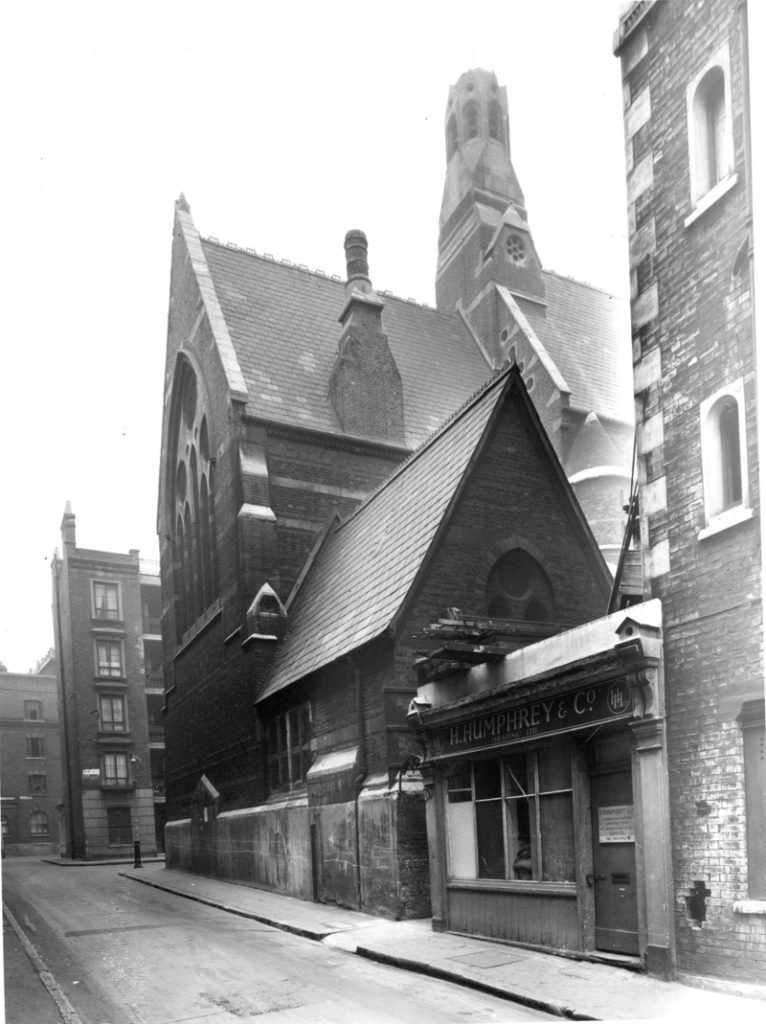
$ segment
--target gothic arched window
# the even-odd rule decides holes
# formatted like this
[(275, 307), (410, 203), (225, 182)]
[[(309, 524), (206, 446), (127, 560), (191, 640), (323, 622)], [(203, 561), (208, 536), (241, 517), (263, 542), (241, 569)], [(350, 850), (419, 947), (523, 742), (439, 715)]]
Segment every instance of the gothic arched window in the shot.
[(494, 618), (505, 618), (528, 621), (548, 621), (552, 619), (555, 604), (552, 586), (543, 568), (527, 551), (517, 547), (506, 552), (496, 561), (489, 574), (486, 586), (486, 600), (487, 614)]
[(177, 366), (171, 417), (169, 472), (172, 476), (168, 490), (169, 500), (168, 521), (172, 523), (173, 581), (177, 641), (217, 596), (217, 562), (214, 511), (214, 460), (211, 456), (209, 422), (205, 412), (203, 396), (198, 386), (197, 377), (190, 363), (181, 356)]
[(490, 102), (489, 111), (489, 137), (494, 140), (501, 142), (503, 141), (502, 110), (499, 103), (496, 99)]
[(449, 161), (456, 151), (458, 146), (458, 142), (457, 121), (454, 113), (450, 115), (447, 125), (446, 139), (447, 141), (447, 161)]
[(472, 100), (465, 104), (463, 110), (466, 138), (471, 139), (478, 137), (479, 131), (479, 109), (476, 101)]

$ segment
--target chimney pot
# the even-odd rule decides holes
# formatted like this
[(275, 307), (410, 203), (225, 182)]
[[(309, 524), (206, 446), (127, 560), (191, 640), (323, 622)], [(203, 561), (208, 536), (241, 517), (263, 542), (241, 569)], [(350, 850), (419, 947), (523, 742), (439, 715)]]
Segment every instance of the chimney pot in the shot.
[(347, 282), (350, 286), (354, 282), (361, 282), (363, 291), (371, 291), (371, 283), (369, 275), (367, 238), (363, 231), (356, 229), (347, 232), (344, 243), (346, 255), (347, 271)]

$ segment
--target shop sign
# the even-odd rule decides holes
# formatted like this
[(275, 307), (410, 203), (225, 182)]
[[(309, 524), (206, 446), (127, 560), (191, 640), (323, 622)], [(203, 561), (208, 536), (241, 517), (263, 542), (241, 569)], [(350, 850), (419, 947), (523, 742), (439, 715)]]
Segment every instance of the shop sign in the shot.
[(629, 685), (620, 679), (609, 682), (596, 684), (563, 694), (461, 721), (444, 729), (434, 731), (430, 736), (430, 757), (448, 756), (454, 753), (483, 749), (495, 745), (552, 733), (569, 731), (585, 726), (628, 716), (633, 711), (633, 694)]
[(598, 808), (598, 820), (599, 844), (613, 843), (634, 842), (633, 805), (618, 805), (616, 806), (603, 806)]
[(100, 769), (96, 768), (90, 769), (82, 769), (82, 774), (83, 778), (94, 777), (100, 776)]

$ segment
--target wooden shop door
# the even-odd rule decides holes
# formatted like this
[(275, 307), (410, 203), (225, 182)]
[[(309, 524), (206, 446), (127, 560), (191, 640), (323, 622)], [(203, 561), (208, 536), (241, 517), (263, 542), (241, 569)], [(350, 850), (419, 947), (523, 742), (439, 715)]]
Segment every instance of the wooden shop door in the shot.
[(586, 877), (587, 884), (593, 887), (595, 906), (595, 947), (600, 950), (631, 955), (639, 954), (635, 846), (633, 822), (632, 776), (630, 770), (602, 770), (590, 778), (593, 837), (593, 874)]

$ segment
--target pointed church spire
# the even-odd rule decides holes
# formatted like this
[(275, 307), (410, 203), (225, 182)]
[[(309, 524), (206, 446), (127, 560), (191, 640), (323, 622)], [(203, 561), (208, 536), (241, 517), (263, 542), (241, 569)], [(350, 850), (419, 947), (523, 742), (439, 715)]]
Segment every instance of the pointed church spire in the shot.
[(499, 86), (494, 72), (476, 68), (463, 74), (450, 89), (445, 119), (447, 167), (440, 218), (439, 251), (436, 286), (437, 307), (452, 311), (459, 302), (466, 308), (490, 281), (505, 285), (514, 293), (540, 297), (543, 293), (540, 265), (529, 231), (523, 193), (511, 162), (507, 95), (505, 87)]

